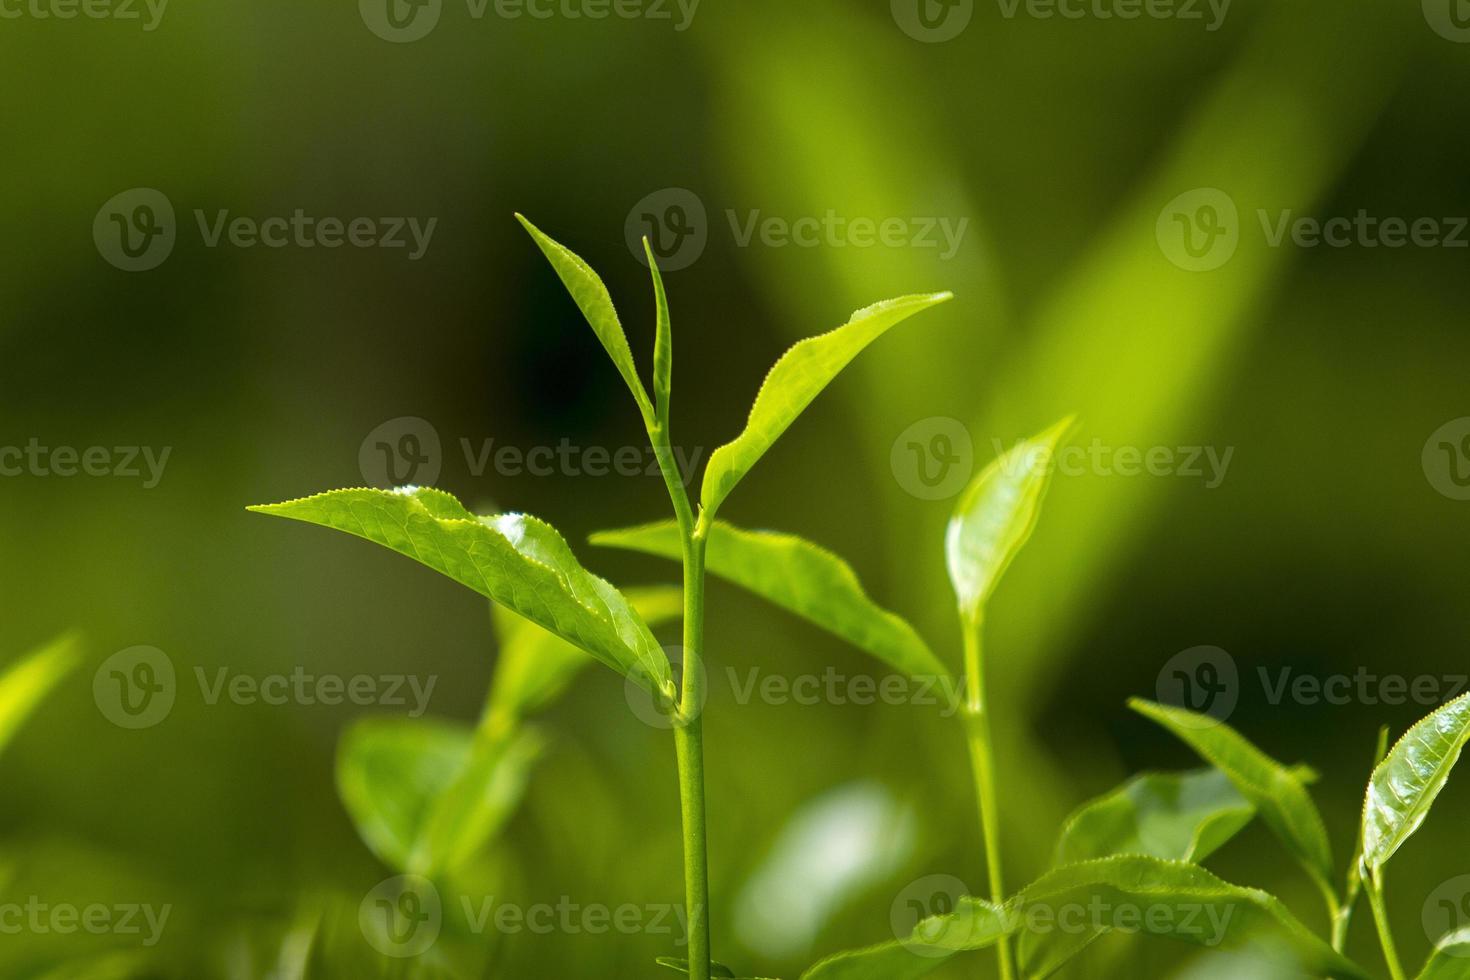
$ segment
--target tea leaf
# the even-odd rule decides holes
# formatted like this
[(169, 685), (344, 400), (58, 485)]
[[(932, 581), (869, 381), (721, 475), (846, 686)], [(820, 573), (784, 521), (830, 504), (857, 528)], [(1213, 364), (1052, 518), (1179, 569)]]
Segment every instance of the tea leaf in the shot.
[[(438, 719), (367, 718), (351, 727), (338, 745), (337, 778), (340, 795), (364, 842), (385, 862), (401, 872), (430, 875), (455, 868), (493, 837), (517, 807), (542, 742), (533, 732), (504, 737)], [(459, 812), (449, 815), (440, 802), (463, 773), (473, 768), (478, 793), (458, 799)]]
[(1277, 899), (1262, 891), (1230, 885), (1199, 866), (1138, 856), (1119, 856), (1072, 865), (1049, 872), (1015, 897), (1012, 912), (1023, 924), (1020, 945), (1026, 975), (1047, 976), (1110, 930), (1140, 931), (1213, 949), (1243, 946), (1262, 936), (1284, 947), (1293, 963), (1317, 976), (1368, 980), (1369, 975), (1309, 931)]
[(1117, 855), (1127, 854), (1200, 863), (1251, 822), (1256, 809), (1242, 797), (1223, 773), (1210, 769), (1178, 774), (1153, 773), (1140, 775), (1112, 792), (1081, 807), (1065, 824), (1057, 848), (1055, 862), (1058, 866)]
[(711, 456), (703, 479), (702, 500), (705, 521), (710, 521), (733, 488), (843, 368), (880, 335), (916, 313), (952, 298), (950, 292), (904, 297), (885, 301), (855, 312), (847, 324), (833, 331), (798, 342), (778, 360), (759, 389), (744, 431), (733, 441), (717, 449)]
[(407, 488), (393, 491), (358, 489), (334, 491), (284, 503), (249, 508), (255, 511), (338, 529), (395, 550), (510, 608), (659, 695), (671, 696), (674, 690), (668, 660), (645, 623), (619, 591), (584, 569), (554, 527), (520, 513), (476, 518), (448, 493), (425, 488)]
[(656, 305), (656, 326), (654, 356), (654, 385), (656, 417), (665, 427), (669, 422), (669, 411), (672, 377), (672, 347), (670, 315), (664, 283), (653, 251), (646, 236), (643, 242), (654, 286)]
[(542, 739), (534, 729), (507, 729), (483, 726), (473, 734), (455, 777), (431, 798), (406, 868), (410, 872), (432, 877), (442, 872), (452, 872), (476, 856), (489, 840), (493, 839), (513, 814), (525, 792), (531, 769), (542, 753)]
[(0, 677), (0, 752), (12, 740), (21, 726), (43, 700), (67, 674), (76, 668), (80, 658), (77, 636), (68, 634), (14, 663)]
[(1029, 538), (1037, 522), (1040, 506), (1050, 483), (1056, 450), (1075, 423), (1070, 416), (1030, 440), (1024, 440), (995, 460), (973, 480), (961, 498), (946, 531), (946, 555), (950, 575), (962, 615), (969, 620), (976, 620), (1004, 572)]
[[(492, 604), (492, 613), (499, 641), (499, 650), (489, 700), (489, 710), (494, 715), (509, 719), (523, 718), (543, 709), (559, 697), (582, 669), (593, 662), (586, 653), (554, 634), (497, 604)], [(671, 585), (629, 589), (623, 592), (631, 606), (651, 628), (682, 615), (682, 590)]]
[(1255, 806), (1268, 826), (1319, 883), (1325, 883), (1331, 877), (1332, 863), (1329, 843), (1321, 816), (1309, 793), (1295, 773), (1263, 753), (1230, 727), (1208, 716), (1139, 699), (1131, 699), (1130, 704), (1133, 710), (1165, 727), (1226, 775), (1244, 797)]
[[(706, 569), (833, 633), (907, 675), (942, 678), (949, 677), (947, 670), (916, 631), (904, 620), (874, 603), (867, 595), (851, 566), (830, 551), (796, 536), (777, 532), (744, 530), (722, 521), (710, 526), (705, 561)], [(678, 561), (682, 556), (681, 532), (675, 522), (666, 522), (592, 534), (592, 544), (641, 552)]]
[(1406, 840), (1418, 830), (1447, 781), (1470, 735), (1470, 695), (1464, 695), (1443, 706), (1416, 724), (1396, 743), (1373, 773), (1367, 788), (1363, 818), (1364, 864), (1374, 872), (1386, 863)]
[(645, 419), (651, 417), (652, 411), (646, 391), (641, 381), (624, 331), (606, 286), (594, 270), (580, 257), (542, 232), (521, 214), (517, 218), (530, 234), (545, 255), (609, 355), (634, 397)]
[(1423, 969), (1418, 975), (1418, 980), (1470, 980), (1470, 928), (1463, 928), (1444, 936), (1437, 942)]
[(836, 954), (821, 961), (801, 975), (801, 980), (911, 980), (931, 973), (959, 952), (983, 949), (992, 946), (1015, 931), (1016, 923), (1006, 910), (977, 898), (964, 897), (954, 913), (927, 918), (919, 922), (909, 938)]

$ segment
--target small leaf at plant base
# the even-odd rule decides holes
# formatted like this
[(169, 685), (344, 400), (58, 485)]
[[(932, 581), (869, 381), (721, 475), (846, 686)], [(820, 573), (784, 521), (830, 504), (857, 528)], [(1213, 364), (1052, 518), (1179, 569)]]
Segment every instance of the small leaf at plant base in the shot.
[(280, 504), (254, 507), (250, 510), (334, 528), (398, 551), (532, 620), (658, 695), (673, 696), (669, 662), (648, 627), (619, 591), (581, 566), (562, 537), (547, 523), (519, 513), (477, 518), (449, 494), (425, 487), (388, 491), (368, 489), (339, 490)]
[(702, 503), (705, 519), (710, 521), (731, 491), (803, 411), (856, 355), (889, 329), (917, 313), (952, 298), (950, 292), (911, 296), (885, 301), (855, 312), (847, 324), (830, 332), (801, 341), (788, 350), (772, 368), (758, 392), (744, 431), (733, 441), (718, 448), (710, 457), (702, 484)]
[[(904, 620), (871, 601), (851, 567), (834, 553), (796, 536), (772, 531), (747, 531), (721, 521), (710, 526), (706, 555), (706, 571), (743, 587), (837, 635), (903, 673), (913, 676), (945, 678), (949, 673), (916, 631)], [(599, 532), (591, 536), (592, 544), (631, 550), (680, 561), (683, 551), (678, 524), (667, 522), (620, 530)]]
[(488, 841), (517, 807), (541, 744), (534, 732), (511, 736), (495, 749), (495, 755), (479, 755), (481, 766), (490, 758), (489, 772), (479, 773), (481, 792), (463, 797), (462, 805), (475, 811), (473, 816), (459, 820), (460, 836), (443, 833), (437, 843), (428, 840), (436, 816), (438, 802), (476, 757), (476, 733), (467, 726), (437, 719), (383, 717), (360, 720), (345, 733), (338, 748), (337, 779), (340, 796), (365, 844), (386, 863), (400, 872), (431, 875), (449, 867)]
[(645, 418), (651, 417), (652, 410), (646, 391), (640, 379), (625, 333), (605, 284), (595, 271), (580, 257), (542, 232), (521, 214), (517, 218), (530, 234), (546, 256), (621, 374)]
[(800, 980), (915, 980), (932, 972), (958, 953), (988, 948), (1015, 932), (1019, 923), (1007, 910), (980, 899), (964, 896), (953, 913), (927, 918), (919, 922), (910, 937), (829, 956), (802, 974)]
[(656, 323), (654, 357), (654, 394), (656, 418), (666, 427), (669, 422), (672, 375), (672, 349), (671, 322), (666, 292), (660, 270), (649, 240), (645, 236), (643, 243), (654, 286), (656, 307)]
[[(524, 718), (547, 707), (558, 698), (581, 671), (594, 661), (586, 653), (554, 634), (497, 604), (492, 604), (492, 614), (499, 643), (499, 650), (489, 698), (489, 711), (497, 717), (509, 720)], [(624, 593), (632, 607), (650, 628), (680, 617), (682, 613), (682, 590), (672, 585), (625, 589)]]
[[(1267, 939), (1296, 965), (1317, 977), (1369, 980), (1370, 975), (1335, 951), (1298, 921), (1280, 901), (1262, 891), (1231, 885), (1196, 865), (1126, 855), (1080, 863), (1051, 871), (1016, 895), (1010, 911), (1022, 923), (1020, 946), (1026, 976), (1049, 976), (1102, 935), (1114, 929), (1139, 931), (1212, 949), (1239, 948), (1254, 940)], [(1081, 910), (1084, 917), (1081, 928), (1063, 928), (1073, 910)]]
[(4, 750), (24, 722), (63, 678), (77, 667), (80, 657), (77, 638), (73, 635), (67, 635), (28, 655), (7, 668), (0, 676), (0, 751)]
[(1420, 827), (1447, 781), (1470, 735), (1470, 693), (1443, 706), (1416, 724), (1396, 743), (1373, 773), (1367, 788), (1363, 818), (1364, 863), (1372, 871), (1381, 868), (1410, 836)]
[(1242, 795), (1255, 806), (1266, 824), (1319, 883), (1328, 883), (1332, 872), (1332, 860), (1325, 827), (1319, 812), (1309, 793), (1294, 772), (1263, 753), (1232, 728), (1208, 716), (1140, 699), (1132, 699), (1129, 703), (1133, 710), (1165, 727), (1228, 777)]
[(1444, 936), (1437, 942), (1423, 969), (1418, 975), (1417, 980), (1470, 980), (1470, 928), (1463, 928)]
[(1051, 479), (1057, 449), (1072, 427), (1075, 419), (1069, 417), (1037, 436), (1021, 442), (989, 464), (966, 488), (946, 530), (946, 554), (949, 573), (962, 612), (967, 620), (976, 621), (999, 580), (1029, 538), (1037, 522), (1041, 504)]
[(1055, 864), (1059, 866), (1116, 855), (1131, 854), (1198, 864), (1247, 826), (1255, 814), (1255, 808), (1236, 790), (1228, 778), (1218, 770), (1208, 769), (1184, 773), (1151, 773), (1138, 776), (1112, 792), (1081, 807), (1065, 824), (1056, 850)]

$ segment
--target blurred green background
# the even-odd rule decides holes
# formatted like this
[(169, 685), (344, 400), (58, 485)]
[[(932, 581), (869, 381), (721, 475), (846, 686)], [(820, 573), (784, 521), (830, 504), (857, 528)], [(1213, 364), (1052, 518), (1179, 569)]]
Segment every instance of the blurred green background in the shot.
[[(506, 17), (447, 0), (426, 37), (391, 43), (372, 2), (171, 4), (158, 22), (41, 16), (0, 2), (0, 132), (8, 179), (0, 185), (0, 446), (169, 447), (162, 480), (37, 474), (0, 477), (0, 662), (75, 626), (88, 655), (0, 761), (0, 831), (13, 901), (170, 903), (174, 911), (141, 976), (267, 976), (280, 935), (323, 894), (348, 909), (389, 873), (359, 841), (332, 783), (336, 737), (356, 717), (394, 707), (206, 703), (194, 672), (432, 675), (434, 716), (473, 719), (497, 654), (484, 601), (429, 571), (349, 538), (246, 514), (245, 505), (365, 482), (358, 451), (377, 426), (406, 416), (427, 419), (442, 441), (440, 485), (474, 505), (524, 510), (556, 522), (591, 568), (621, 584), (674, 581), (676, 567), (584, 545), (587, 532), (665, 516), (668, 498), (656, 477), (475, 474), (460, 445), (642, 447), (637, 411), (563, 289), (511, 215), (519, 210), (588, 259), (608, 282), (645, 369), (653, 333), (648, 275), (626, 242), (645, 214), (706, 241), (691, 265), (667, 274), (675, 325), (675, 442), (704, 456), (737, 433), (763, 372), (793, 340), (838, 326), (852, 309), (891, 295), (951, 288), (958, 298), (878, 342), (799, 422), (723, 511), (732, 521), (799, 532), (848, 556), (875, 597), (907, 617), (953, 665), (960, 644), (941, 549), (951, 499), (919, 496), (902, 433), (955, 418), (973, 442), (973, 466), (1070, 411), (1080, 413), (1079, 445), (1233, 449), (1224, 480), (1090, 472), (1058, 478), (1036, 536), (990, 607), (1008, 874), (1017, 885), (1044, 871), (1060, 820), (1133, 770), (1194, 765), (1184, 748), (1123, 709), (1128, 695), (1154, 696), (1165, 663), (1202, 643), (1229, 650), (1241, 675), (1233, 723), (1279, 759), (1312, 763), (1339, 863), (1350, 850), (1377, 725), (1408, 726), (1428, 705), (1271, 703), (1256, 672), (1466, 674), (1469, 509), (1420, 458), (1430, 434), (1470, 411), (1465, 247), (1274, 244), (1261, 216), (1447, 218), (1470, 214), (1470, 48), (1441, 3), (1236, 0), (1223, 18), (1042, 16), (1002, 3), (961, 3), (931, 32), (903, 2), (704, 0), (689, 21), (648, 17)], [(918, 705), (738, 704), (730, 675), (875, 674), (863, 655), (736, 590), (713, 585), (707, 622), (712, 694), (706, 717), (716, 956), (752, 973), (793, 977), (822, 953), (892, 938), (891, 907), (909, 883), (939, 873), (984, 887), (966, 758), (954, 721)], [(671, 740), (630, 713), (618, 677), (595, 669), (545, 718), (552, 747), (488, 866), (497, 902), (640, 906), (681, 900), (677, 796)], [(489, 977), (650, 976), (675, 936), (557, 931), (482, 937)], [(287, 216), (438, 219), (421, 259), (402, 249), (208, 246), (194, 215)], [(1420, 914), (1436, 887), (1470, 870), (1463, 829), (1470, 789), (1457, 786), (1395, 864), (1395, 926), (1410, 963), (1430, 946)], [(90, 682), (106, 657), (137, 644), (164, 650), (180, 676), (176, 705), (159, 725), (126, 731), (100, 713)], [(156, 188), (177, 212), (174, 249), (155, 269), (127, 273), (93, 239), (99, 208), (129, 188)], [(754, 212), (762, 218), (918, 219), (965, 229), (956, 250), (825, 236), (813, 247), (740, 239)], [(1171, 234), (1171, 201), (1204, 187), (1236, 206), (1238, 243), (1219, 267), (1198, 272)], [(1319, 928), (1317, 897), (1258, 825), (1212, 862), (1226, 879), (1269, 888)], [(37, 977), (137, 940), (0, 934), (0, 976)], [(1126, 944), (1076, 976), (1170, 976), (1188, 954), (1169, 945)], [(831, 859), (803, 868), (790, 824), (816, 812)], [(992, 959), (973, 955), (936, 976), (988, 976)], [(1377, 964), (1365, 913), (1351, 949)], [(831, 900), (801, 904), (828, 877)]]

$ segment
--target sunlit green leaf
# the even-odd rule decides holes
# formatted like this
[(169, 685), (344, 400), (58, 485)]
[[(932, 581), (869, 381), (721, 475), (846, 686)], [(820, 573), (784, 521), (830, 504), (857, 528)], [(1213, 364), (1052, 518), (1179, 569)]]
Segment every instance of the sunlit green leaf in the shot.
[[(905, 620), (875, 604), (867, 595), (852, 568), (834, 553), (794, 535), (768, 531), (746, 531), (721, 521), (710, 526), (705, 567), (711, 573), (743, 587), (837, 635), (902, 672), (913, 676), (944, 677), (949, 673), (916, 631)], [(592, 544), (626, 549), (680, 561), (683, 549), (678, 524), (667, 522), (619, 530), (599, 532), (591, 536)]]
[(969, 620), (978, 618), (1003, 574), (1032, 534), (1053, 472), (1056, 450), (1075, 422), (1069, 417), (1029, 440), (1024, 440), (989, 464), (966, 488), (947, 527), (946, 554), (949, 573), (962, 613)]
[(668, 660), (646, 624), (617, 589), (584, 569), (554, 527), (521, 513), (476, 518), (448, 493), (424, 488), (389, 491), (361, 489), (335, 491), (284, 503), (249, 509), (342, 530), (405, 554), (530, 619), (654, 692), (671, 697), (674, 692)]
[(656, 322), (653, 377), (656, 415), (659, 421), (665, 425), (669, 424), (669, 413), (672, 379), (672, 343), (670, 314), (664, 282), (651, 245), (645, 236), (643, 243), (654, 286), (656, 306)]
[(1244, 797), (1256, 807), (1262, 818), (1293, 855), (1319, 883), (1327, 883), (1333, 871), (1330, 847), (1321, 816), (1308, 791), (1294, 772), (1263, 753), (1233, 729), (1211, 717), (1139, 699), (1129, 701), (1133, 710), (1165, 727), (1226, 775)]
[(1470, 980), (1470, 928), (1458, 930), (1442, 937), (1436, 944), (1422, 971), (1418, 975), (1418, 980)]
[(1011, 913), (1020, 921), (1022, 963), (1028, 976), (1046, 977), (1103, 934), (1111, 930), (1139, 931), (1212, 949), (1243, 947), (1263, 937), (1286, 948), (1294, 962), (1319, 977), (1368, 979), (1370, 975), (1334, 951), (1299, 922), (1277, 899), (1262, 891), (1230, 885), (1199, 866), (1146, 857), (1123, 855), (1069, 866), (1049, 872), (1016, 896)]
[(13, 738), (20, 727), (46, 696), (79, 662), (78, 640), (74, 635), (67, 635), (32, 653), (10, 666), (0, 676), (0, 752), (4, 749)]
[[(580, 672), (592, 662), (586, 653), (554, 634), (496, 604), (491, 609), (500, 645), (489, 701), (489, 711), (503, 718), (523, 718), (543, 709), (559, 697)], [(628, 602), (650, 628), (677, 618), (682, 614), (682, 590), (674, 585), (624, 589)]]
[(1199, 863), (1243, 829), (1254, 818), (1255, 809), (1220, 771), (1211, 769), (1177, 774), (1152, 773), (1140, 775), (1110, 793), (1082, 806), (1065, 824), (1058, 843), (1055, 864), (1064, 865), (1110, 856), (1128, 854)]
[(545, 234), (522, 215), (516, 214), (517, 218), (530, 234), (546, 256), (621, 374), (644, 416), (650, 417), (652, 410), (646, 391), (640, 379), (625, 333), (605, 284), (595, 271), (577, 255)]
[(1006, 911), (980, 899), (965, 897), (953, 913), (923, 919), (906, 940), (892, 941), (865, 948), (838, 953), (821, 961), (801, 975), (801, 980), (910, 980), (932, 973), (957, 953), (990, 947), (1014, 931), (1015, 923)]
[[(371, 718), (358, 722), (343, 737), (338, 750), (337, 775), (339, 793), (364, 842), (387, 864), (403, 872), (430, 875), (450, 869), (471, 856), (502, 827), (518, 805), (542, 742), (534, 732), (505, 733), (472, 731), (469, 727), (435, 719)], [(475, 792), (454, 797), (447, 793), (468, 769)]]
[(744, 431), (733, 441), (717, 449), (711, 456), (703, 479), (702, 502), (706, 519), (710, 520), (737, 483), (848, 363), (874, 340), (908, 317), (951, 298), (949, 293), (907, 296), (882, 302), (855, 312), (847, 324), (830, 332), (798, 342), (777, 361), (758, 391)]
[(1373, 773), (1367, 788), (1363, 819), (1364, 864), (1375, 870), (1383, 866), (1423, 822), (1444, 786), (1470, 735), (1470, 693), (1443, 706), (1416, 724), (1396, 743)]

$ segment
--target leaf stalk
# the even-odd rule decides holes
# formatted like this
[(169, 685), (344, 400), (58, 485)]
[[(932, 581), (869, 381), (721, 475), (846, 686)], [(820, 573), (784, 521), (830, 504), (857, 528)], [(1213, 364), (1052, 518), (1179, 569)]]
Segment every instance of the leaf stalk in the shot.
[[(999, 834), (999, 810), (997, 802), (993, 743), (985, 681), (984, 656), (981, 640), (982, 616), (964, 617), (964, 644), (967, 696), (965, 716), (985, 853), (990, 896), (993, 903), (1003, 905), (1006, 900)], [(996, 945), (1001, 980), (1013, 980), (1017, 976), (1010, 940), (1003, 937)]]
[(1382, 869), (1370, 870), (1367, 876), (1366, 889), (1373, 914), (1385, 960), (1393, 980), (1408, 980), (1400, 960), (1387, 916), (1383, 893)]

